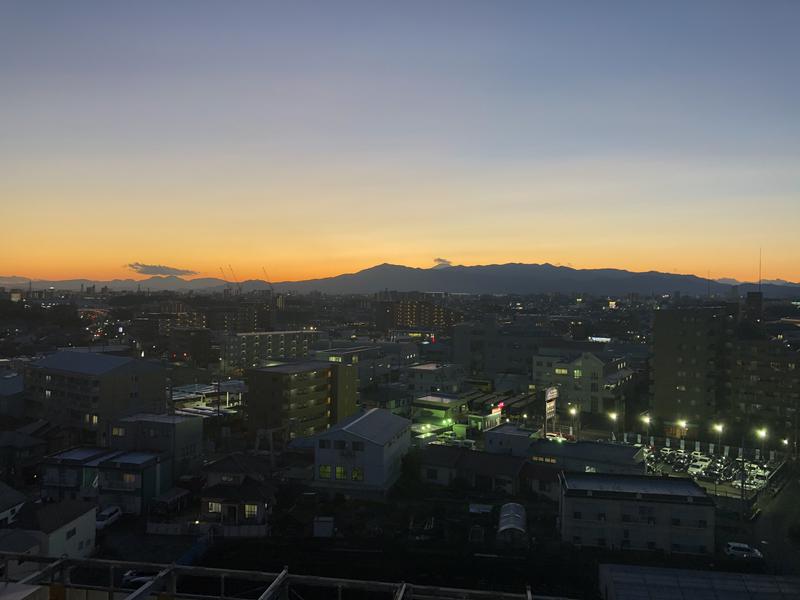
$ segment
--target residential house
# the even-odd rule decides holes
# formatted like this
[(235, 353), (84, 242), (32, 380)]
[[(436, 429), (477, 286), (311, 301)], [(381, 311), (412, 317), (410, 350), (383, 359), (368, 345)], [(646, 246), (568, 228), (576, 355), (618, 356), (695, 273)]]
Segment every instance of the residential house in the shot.
[(315, 437), (315, 471), (314, 486), (330, 493), (341, 493), (345, 495), (383, 497), (400, 476), (402, 459), (408, 453), (411, 443), (410, 437), (411, 421), (384, 409), (373, 408), (349, 418)]

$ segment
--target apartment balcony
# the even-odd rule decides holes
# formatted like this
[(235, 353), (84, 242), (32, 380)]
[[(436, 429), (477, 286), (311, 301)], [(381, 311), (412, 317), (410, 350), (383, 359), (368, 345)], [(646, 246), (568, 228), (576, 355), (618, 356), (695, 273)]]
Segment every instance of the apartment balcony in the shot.
[(133, 491), (141, 489), (141, 481), (135, 481), (129, 482), (122, 480), (116, 479), (102, 480), (99, 487), (101, 491)]

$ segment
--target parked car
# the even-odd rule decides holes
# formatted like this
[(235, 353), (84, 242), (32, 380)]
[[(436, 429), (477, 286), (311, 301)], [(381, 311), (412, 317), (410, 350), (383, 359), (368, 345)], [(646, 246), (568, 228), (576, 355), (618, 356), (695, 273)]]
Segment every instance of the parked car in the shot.
[(121, 518), (122, 514), (121, 508), (117, 506), (110, 506), (97, 513), (96, 518), (96, 530), (103, 530), (111, 525)]
[(757, 549), (747, 544), (735, 542), (728, 542), (725, 547), (724, 552), (727, 556), (734, 558), (747, 559), (762, 559), (763, 557), (762, 553)]
[(697, 462), (693, 462), (688, 466), (687, 471), (690, 475), (694, 476), (698, 475), (704, 471), (706, 466), (705, 463)]

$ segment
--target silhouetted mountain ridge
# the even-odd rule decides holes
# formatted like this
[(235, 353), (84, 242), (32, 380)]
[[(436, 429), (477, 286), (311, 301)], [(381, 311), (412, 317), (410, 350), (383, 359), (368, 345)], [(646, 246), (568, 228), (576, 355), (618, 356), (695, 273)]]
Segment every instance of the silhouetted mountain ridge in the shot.
[[(593, 269), (579, 269), (547, 263), (539, 264), (511, 263), (470, 266), (452, 265), (429, 268), (410, 267), (388, 263), (383, 263), (357, 272), (317, 279), (273, 283), (276, 291), (305, 293), (314, 291), (333, 294), (368, 294), (384, 290), (483, 294), (580, 293), (617, 296), (633, 293), (645, 295), (675, 293), (700, 296), (710, 293), (723, 296), (731, 292), (732, 284), (689, 275), (665, 273), (656, 271), (636, 272), (613, 268)], [(111, 290), (190, 291), (217, 291), (237, 285), (218, 278), (185, 279), (175, 276), (154, 276), (143, 280), (119, 279), (104, 282), (79, 279), (64, 281), (33, 281), (34, 288), (80, 289), (81, 285), (96, 285), (98, 289), (106, 285)], [(800, 297), (800, 286), (788, 282), (761, 285), (765, 295), (772, 297)], [(268, 288), (269, 284), (261, 280), (248, 280), (240, 283), (244, 292)], [(28, 281), (17, 276), (5, 283), (7, 278), (0, 277), (0, 286), (24, 287)], [(755, 283), (738, 284), (739, 294), (758, 289)]]

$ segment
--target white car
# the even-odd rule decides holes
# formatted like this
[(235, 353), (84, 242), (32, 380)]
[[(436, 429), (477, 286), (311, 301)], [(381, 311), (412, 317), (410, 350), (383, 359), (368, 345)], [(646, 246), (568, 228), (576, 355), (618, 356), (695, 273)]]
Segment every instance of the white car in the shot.
[(764, 557), (758, 549), (754, 548), (747, 544), (734, 542), (730, 542), (726, 544), (724, 551), (726, 555), (733, 558), (752, 559), (760, 559)]
[(96, 518), (96, 530), (102, 530), (108, 527), (121, 518), (122, 514), (121, 508), (117, 506), (110, 506), (97, 513)]
[(688, 474), (693, 475), (698, 475), (706, 469), (708, 463), (704, 463), (695, 461), (690, 464), (687, 470)]

